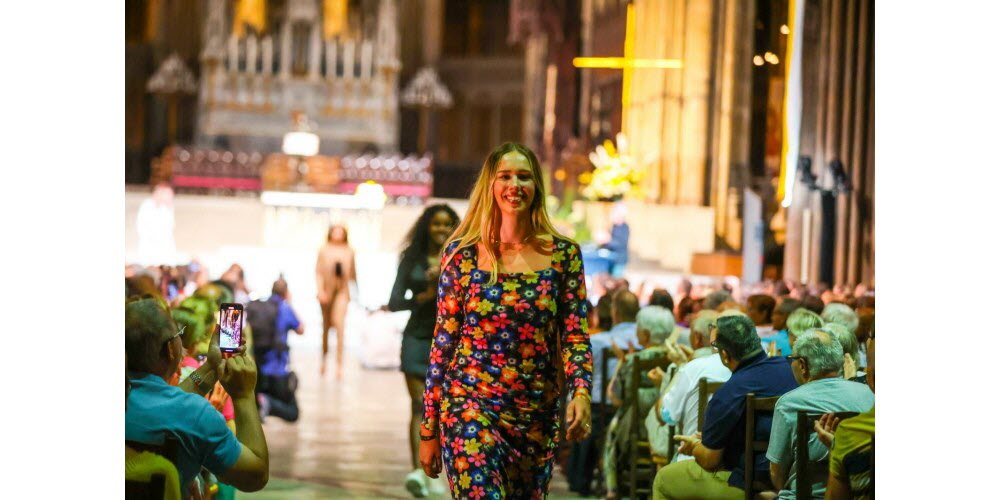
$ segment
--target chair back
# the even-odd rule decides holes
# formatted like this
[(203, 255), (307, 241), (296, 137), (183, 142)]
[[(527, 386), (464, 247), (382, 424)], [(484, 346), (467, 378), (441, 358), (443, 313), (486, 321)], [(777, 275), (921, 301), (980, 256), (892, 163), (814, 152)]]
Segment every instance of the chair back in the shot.
[(757, 398), (753, 392), (746, 395), (746, 419), (744, 465), (744, 491), (746, 500), (753, 500), (756, 493), (773, 489), (770, 482), (759, 481), (755, 480), (755, 453), (760, 452), (766, 452), (769, 442), (768, 440), (757, 440), (755, 431), (758, 413), (773, 413), (778, 397)]
[(601, 375), (601, 390), (602, 394), (599, 395), (601, 403), (602, 422), (607, 423), (611, 416), (606, 415), (607, 410), (606, 409), (610, 403), (607, 398), (608, 386), (610, 382), (609, 364), (610, 360), (614, 355), (611, 348), (602, 348)]
[[(809, 437), (815, 433), (814, 422), (820, 418), (821, 414), (798, 411), (795, 442), (796, 478), (796, 487), (795, 494), (797, 499), (808, 499), (812, 497), (812, 483), (821, 481), (825, 484), (827, 477), (828, 467), (819, 467), (820, 464), (827, 465), (826, 461), (814, 463), (809, 460)], [(857, 416), (859, 412), (838, 412), (833, 414), (841, 420), (852, 417)]]
[(125, 480), (125, 496), (126, 500), (163, 500), (165, 491), (165, 476), (162, 474), (153, 474), (148, 482), (128, 480)]
[[(631, 425), (629, 437), (628, 452), (629, 497), (636, 498), (643, 496), (652, 496), (652, 482), (655, 477), (656, 466), (653, 462), (648, 441), (640, 441), (640, 430), (644, 429), (641, 418), (646, 416), (640, 407), (640, 390), (643, 375), (655, 367), (658, 367), (665, 371), (671, 363), (664, 354), (648, 359), (641, 359), (634, 354), (632, 358), (632, 370), (629, 376), (629, 385), (624, 404), (631, 408)], [(647, 477), (642, 488), (638, 487), (640, 474)], [(619, 463), (619, 469), (626, 464)]]
[[(164, 498), (166, 479), (162, 474), (153, 474), (148, 482), (125, 480), (126, 500), (140, 500), (155, 499), (160, 500)], [(125, 441), (126, 446), (138, 452), (150, 452), (164, 457), (176, 467), (179, 449), (179, 441), (174, 435), (166, 433), (163, 444), (150, 444), (129, 440)]]
[(697, 431), (701, 432), (704, 424), (705, 412), (709, 398), (725, 383), (723, 382), (709, 382), (706, 377), (701, 377), (698, 385), (699, 389), (698, 409), (697, 422)]

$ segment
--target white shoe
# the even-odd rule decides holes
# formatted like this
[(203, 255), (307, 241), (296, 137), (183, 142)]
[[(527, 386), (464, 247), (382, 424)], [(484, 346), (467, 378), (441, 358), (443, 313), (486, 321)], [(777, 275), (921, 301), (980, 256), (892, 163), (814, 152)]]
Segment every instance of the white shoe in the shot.
[(425, 483), (425, 479), (426, 477), (422, 469), (416, 469), (408, 474), (406, 478), (405, 485), (406, 489), (416, 498), (423, 498), (428, 496), (428, 489)]
[(446, 496), (448, 493), (448, 487), (446, 486), (445, 479), (440, 475), (438, 479), (434, 479), (424, 475), (425, 480), (428, 485), (429, 493), (436, 496)]

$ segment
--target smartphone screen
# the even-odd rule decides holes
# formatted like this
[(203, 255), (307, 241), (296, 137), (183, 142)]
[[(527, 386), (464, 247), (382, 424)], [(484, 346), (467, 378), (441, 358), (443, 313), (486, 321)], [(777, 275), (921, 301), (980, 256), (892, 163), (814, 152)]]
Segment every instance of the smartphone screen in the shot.
[(238, 352), (240, 347), (242, 338), (243, 316), (243, 305), (236, 303), (223, 303), (220, 307), (220, 315), (219, 319), (220, 329), (220, 350), (223, 352)]

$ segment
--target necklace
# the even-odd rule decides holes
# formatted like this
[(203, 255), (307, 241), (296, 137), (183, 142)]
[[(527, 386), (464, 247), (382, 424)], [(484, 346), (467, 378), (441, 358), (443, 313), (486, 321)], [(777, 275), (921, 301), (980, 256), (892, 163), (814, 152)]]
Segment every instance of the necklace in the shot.
[(523, 246), (532, 236), (526, 236), (518, 242), (505, 242), (498, 239), (494, 239), (493, 243), (497, 245), (501, 248), (519, 248)]

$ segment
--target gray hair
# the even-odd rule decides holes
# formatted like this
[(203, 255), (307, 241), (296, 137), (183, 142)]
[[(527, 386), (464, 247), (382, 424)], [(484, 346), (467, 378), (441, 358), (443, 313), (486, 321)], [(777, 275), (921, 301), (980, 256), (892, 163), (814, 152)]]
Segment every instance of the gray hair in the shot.
[(860, 366), (860, 346), (855, 335), (848, 330), (845, 326), (838, 323), (828, 323), (819, 330), (827, 332), (838, 340), (842, 346), (844, 353), (850, 355), (856, 366)]
[(810, 310), (800, 307), (790, 314), (786, 322), (786, 327), (791, 334), (798, 336), (810, 329), (823, 327), (823, 321), (821, 317)]
[(719, 318), (719, 313), (713, 310), (704, 309), (698, 312), (694, 320), (692, 320), (690, 327), (691, 336), (698, 336), (702, 339), (702, 343), (707, 346), (710, 342), (710, 327)]
[(810, 379), (825, 373), (835, 372), (839, 375), (843, 375), (844, 357), (844, 350), (840, 342), (836, 340), (834, 335), (818, 329), (810, 329), (804, 334), (798, 337), (793, 348), (793, 355), (804, 357), (807, 361)]
[(703, 309), (715, 309), (720, 305), (733, 299), (730, 293), (724, 290), (718, 290), (710, 293), (703, 300)]
[(836, 323), (845, 326), (853, 334), (856, 332), (859, 324), (859, 319), (854, 310), (845, 304), (839, 303), (831, 303), (826, 305), (822, 312), (821, 317), (826, 323)]
[(675, 326), (675, 320), (672, 312), (661, 306), (646, 306), (639, 311), (636, 317), (637, 326), (637, 330), (644, 330), (649, 332), (651, 342), (655, 345), (663, 345)]

